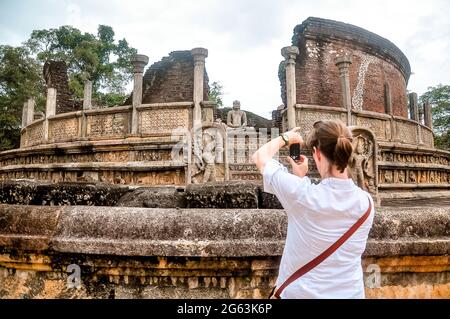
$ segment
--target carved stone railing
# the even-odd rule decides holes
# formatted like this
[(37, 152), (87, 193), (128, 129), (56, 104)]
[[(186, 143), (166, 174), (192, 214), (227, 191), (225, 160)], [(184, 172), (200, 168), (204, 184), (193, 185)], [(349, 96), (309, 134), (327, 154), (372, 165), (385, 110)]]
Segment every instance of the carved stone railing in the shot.
[[(352, 110), (351, 114), (352, 118), (352, 122), (356, 126), (363, 127), (369, 129), (374, 133), (375, 137), (378, 142), (394, 142), (411, 145), (420, 145), (427, 147), (434, 148), (434, 138), (433, 131), (429, 128), (416, 121), (386, 114), (360, 110), (361, 111)], [(346, 108), (323, 106), (296, 104), (296, 125), (300, 127), (302, 135), (306, 136), (315, 121), (324, 120), (341, 119), (345, 124), (347, 121), (347, 112)], [(287, 112), (282, 112), (283, 121), (286, 121)]]
[[(148, 136), (170, 136), (177, 129), (181, 128), (190, 130), (192, 126), (192, 114), (193, 102), (177, 102), (175, 103), (166, 103), (144, 104), (136, 107), (139, 120), (137, 134), (131, 134), (131, 122), (132, 106), (123, 106), (95, 109), (89, 109), (73, 112), (54, 115), (47, 118), (48, 122), (48, 139), (45, 139), (44, 129), (45, 130), (44, 119), (37, 120), (22, 129), (21, 134), (21, 148), (43, 144), (48, 144), (75, 141), (117, 139), (139, 136), (143, 137)], [(213, 110), (214, 104), (210, 102), (203, 102), (204, 108), (204, 119), (208, 122), (212, 122), (213, 118)]]

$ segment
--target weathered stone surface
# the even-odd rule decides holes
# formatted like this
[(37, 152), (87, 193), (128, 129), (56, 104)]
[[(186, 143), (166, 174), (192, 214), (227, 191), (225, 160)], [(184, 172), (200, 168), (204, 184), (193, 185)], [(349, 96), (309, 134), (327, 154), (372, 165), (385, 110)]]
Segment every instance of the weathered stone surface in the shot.
[(281, 255), (284, 241), (286, 223), (284, 213), (274, 210), (183, 209), (163, 209), (123, 208), (111, 207), (107, 208), (95, 207), (67, 207), (60, 219), (58, 229), (52, 243), (54, 250), (62, 252), (100, 254), (146, 256), (242, 256), (246, 255), (259, 256)]
[[(286, 234), (286, 216), (282, 210), (247, 209), (161, 209), (114, 207), (48, 207), (0, 205), (0, 298), (185, 298), (265, 298), (275, 281)], [(373, 275), (372, 264), (381, 268), (381, 286), (365, 286), (368, 297), (385, 297), (437, 298), (449, 296), (450, 246), (448, 220), (450, 213), (450, 207), (442, 207), (434, 211), (405, 208), (403, 214), (396, 208), (378, 210), (363, 260), (365, 277)], [(67, 286), (68, 266), (75, 264), (81, 268), (81, 287), (77, 289)], [(410, 225), (411, 216), (417, 217), (418, 223)], [(444, 226), (434, 228), (438, 222)], [(390, 218), (395, 218), (394, 227)]]
[(136, 207), (159, 208), (186, 208), (186, 198), (184, 188), (180, 187), (141, 187), (129, 192), (123, 196), (118, 201), (117, 206), (128, 207)]
[(231, 181), (229, 182), (223, 182), (199, 184), (191, 184), (186, 187), (186, 193), (187, 207), (192, 208), (258, 208), (258, 201), (259, 187), (257, 183), (238, 181)]
[(264, 188), (261, 185), (260, 190), (260, 196), (259, 207), (263, 209), (283, 209), (283, 207), (276, 196), (272, 194), (264, 192), (262, 189)]
[(56, 206), (65, 205), (114, 206), (122, 195), (128, 191), (128, 187), (97, 183), (50, 183), (21, 180), (23, 181), (6, 181), (0, 182), (0, 203), (11, 204), (34, 205), (47, 205)]
[[(20, 228), (10, 228), (5, 236), (12, 240), (16, 237), (22, 237), (21, 229), (28, 229), (30, 237), (35, 230), (40, 237), (40, 228), (35, 229), (33, 215), (42, 212), (59, 212), (58, 224), (52, 240), (52, 250), (69, 253), (122, 255), (127, 256), (233, 256), (237, 257), (252, 256), (280, 256), (283, 250), (287, 224), (286, 216), (283, 210), (247, 209), (166, 209), (107, 207), (91, 207), (79, 206), (46, 208), (30, 206), (0, 205), (0, 220), (10, 221), (6, 225), (12, 224), (9, 216), (23, 208), (23, 214), (32, 216), (15, 220), (14, 225)], [(450, 214), (449, 207), (441, 207), (431, 211), (407, 208), (403, 212), (400, 208), (382, 209), (378, 210), (374, 220), (374, 225), (370, 234), (366, 252), (366, 256), (435, 255), (450, 254)], [(418, 221), (411, 223), (411, 215)], [(49, 233), (53, 232), (50, 224)]]
[(426, 239), (439, 237), (450, 238), (450, 216), (448, 208), (438, 207), (410, 207), (412, 208), (387, 209), (383, 209), (381, 213), (375, 218), (373, 224), (370, 234), (370, 238), (381, 240), (395, 240), (399, 238), (416, 238)]
[(33, 206), (26, 206), (4, 205), (0, 204), (0, 250), (6, 248), (10, 248), (18, 250), (24, 250), (37, 251), (49, 249), (49, 243), (56, 228), (61, 209), (56, 208)]

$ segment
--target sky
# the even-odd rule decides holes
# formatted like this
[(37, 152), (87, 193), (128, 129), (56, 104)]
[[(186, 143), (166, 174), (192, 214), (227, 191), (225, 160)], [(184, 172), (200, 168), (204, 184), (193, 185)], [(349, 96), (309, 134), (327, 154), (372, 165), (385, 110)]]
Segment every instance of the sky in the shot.
[(130, 45), (149, 57), (149, 65), (176, 50), (189, 50), (196, 47), (203, 47), (209, 50), (206, 66), (210, 82), (217, 81), (224, 86), (224, 106), (231, 106), (233, 100), (240, 100), (242, 109), (251, 111), (267, 118), (271, 118), (271, 111), (281, 104), (278, 65), (282, 58), (280, 51), (282, 47), (290, 45), (294, 27), (310, 16), (325, 18), (349, 23), (366, 29), (388, 39), (398, 46), (410, 60), (412, 73), (407, 90), (421, 94), (430, 86), (450, 83), (450, 0), (371, 0), (317, 0), (313, 1), (299, 0), (151, 0), (144, 1), (120, 0), (95, 1), (91, 0), (15, 0), (0, 0), (0, 44), (16, 46), (27, 40), (34, 29), (56, 28), (62, 25), (71, 25), (85, 32), (96, 33), (99, 23), (113, 27), (116, 40), (126, 38)]

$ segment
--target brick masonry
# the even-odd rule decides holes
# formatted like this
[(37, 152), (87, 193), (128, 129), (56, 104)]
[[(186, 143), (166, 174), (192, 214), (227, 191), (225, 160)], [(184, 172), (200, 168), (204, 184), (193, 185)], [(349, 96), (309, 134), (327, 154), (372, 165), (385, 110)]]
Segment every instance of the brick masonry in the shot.
[[(193, 101), (194, 69), (194, 62), (190, 51), (173, 51), (166, 57), (150, 66), (144, 74), (143, 83), (143, 95), (142, 104), (156, 103), (179, 102)], [(208, 86), (209, 79), (205, 70), (204, 81), (204, 101), (208, 101), (209, 84)], [(124, 104), (129, 106), (132, 102), (131, 95)]]
[(63, 61), (52, 61), (50, 60), (45, 62), (43, 69), (44, 78), (46, 82), (47, 88), (55, 88), (57, 91), (57, 97), (56, 114), (64, 113), (69, 112), (80, 110), (82, 109), (82, 104), (78, 101), (74, 101), (73, 96), (68, 84), (67, 67), (66, 63)]
[[(294, 29), (292, 44), (298, 46), (300, 53), (296, 63), (297, 104), (305, 104), (340, 107), (342, 104), (339, 71), (335, 64), (336, 55), (341, 55), (345, 52), (352, 56), (353, 62), (349, 69), (352, 103), (354, 108), (371, 111), (385, 113), (385, 99), (384, 86), (387, 82), (391, 89), (393, 115), (407, 117), (407, 105), (406, 88), (410, 73), (410, 65), (403, 53), (391, 42), (377, 35), (358, 27), (334, 21), (315, 18), (309, 18)], [(282, 96), (285, 103), (285, 80), (280, 76)]]

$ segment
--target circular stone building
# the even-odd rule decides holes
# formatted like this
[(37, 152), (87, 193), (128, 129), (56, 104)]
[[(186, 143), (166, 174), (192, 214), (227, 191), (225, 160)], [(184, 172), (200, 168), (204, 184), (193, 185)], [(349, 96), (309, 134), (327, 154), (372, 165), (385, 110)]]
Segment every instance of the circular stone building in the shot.
[(282, 49), (282, 54), (286, 60), (280, 64), (281, 95), (286, 108), (280, 111), (282, 130), (296, 126), (300, 126), (305, 136), (315, 121), (327, 119), (340, 119), (358, 131), (354, 136), (355, 156), (363, 160), (365, 167), (355, 167), (353, 171), (355, 181), (363, 176), (365, 181), (359, 183), (361, 187), (380, 191), (381, 197), (404, 196), (417, 196), (410, 191), (422, 191), (425, 196), (441, 195), (448, 192), (450, 185), (449, 152), (435, 149), (430, 106), (428, 102), (419, 107), (416, 93), (407, 94), (407, 86), (410, 75), (410, 65), (405, 55), (390, 41), (359, 27), (335, 21), (310, 17), (301, 24), (295, 27), (291, 46)]

